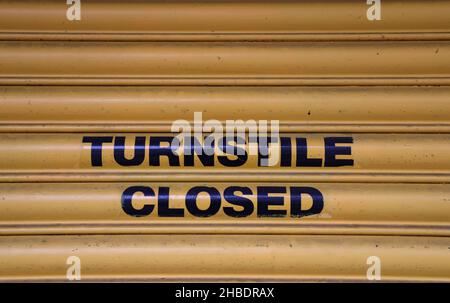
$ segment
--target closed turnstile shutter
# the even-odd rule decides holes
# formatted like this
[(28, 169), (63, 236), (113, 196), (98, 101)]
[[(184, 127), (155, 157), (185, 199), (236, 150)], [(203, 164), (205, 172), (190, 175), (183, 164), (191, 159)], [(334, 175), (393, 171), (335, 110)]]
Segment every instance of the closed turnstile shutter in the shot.
[[(381, 281), (450, 281), (450, 0), (423, 1), (384, 0), (375, 8), (360, 0), (324, 1), (268, 1), (264, 0), (226, 1), (140, 1), (82, 1), (79, 9), (63, 1), (47, 0), (43, 1), (0, 1), (0, 281), (67, 280), (68, 260), (74, 256), (82, 260), (81, 280), (108, 280), (205, 281), (229, 280), (262, 281), (348, 280), (367, 281), (370, 262), (381, 262)], [(242, 134), (244, 156), (221, 154), (217, 139), (212, 154), (202, 155), (176, 152), (168, 145), (178, 135), (171, 130), (176, 119), (194, 126), (200, 112), (202, 121), (214, 121), (223, 126), (228, 121), (278, 121), (280, 145), (275, 145), (280, 161), (264, 166), (260, 140), (251, 154), (249, 132)], [(372, 9), (381, 9), (380, 20), (369, 20)]]

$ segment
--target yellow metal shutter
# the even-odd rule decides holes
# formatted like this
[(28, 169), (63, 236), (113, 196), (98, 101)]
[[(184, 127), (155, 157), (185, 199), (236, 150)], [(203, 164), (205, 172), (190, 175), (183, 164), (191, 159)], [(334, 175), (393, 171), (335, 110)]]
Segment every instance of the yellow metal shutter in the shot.
[[(323, 1), (266, 0), (226, 1), (116, 1), (81, 1), (81, 20), (67, 20), (68, 5), (63, 1), (0, 1), (0, 281), (65, 281), (70, 255), (82, 259), (81, 280), (232, 281), (366, 281), (371, 256), (381, 260), (381, 281), (450, 281), (450, 1), (381, 0), (381, 20), (367, 20), (368, 4), (359, 0)], [(225, 159), (216, 153), (203, 162), (197, 155), (154, 156), (151, 141), (175, 137), (171, 130), (172, 122), (182, 119), (193, 124), (195, 112), (202, 112), (202, 120), (279, 120), (282, 161), (274, 166), (262, 167), (259, 154)]]

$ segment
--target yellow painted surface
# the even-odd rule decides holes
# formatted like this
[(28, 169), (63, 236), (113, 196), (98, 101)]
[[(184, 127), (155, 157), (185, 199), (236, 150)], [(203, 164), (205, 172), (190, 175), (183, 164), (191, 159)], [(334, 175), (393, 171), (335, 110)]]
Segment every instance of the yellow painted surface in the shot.
[(242, 235), (238, 236), (206, 235), (122, 235), (110, 236), (22, 236), (0, 237), (0, 280), (16, 281), (20, 280), (66, 280), (67, 265), (66, 261), (69, 256), (77, 255), (81, 262), (81, 281), (98, 280), (131, 280), (184, 281), (203, 280), (212, 281), (261, 280), (266, 281), (281, 280), (290, 281), (313, 280), (348, 280), (367, 281), (366, 274), (368, 269), (367, 260), (370, 256), (378, 256), (382, 261), (382, 280), (387, 281), (449, 281), (450, 273), (450, 239), (435, 237), (325, 236), (314, 236)]
[(382, 19), (376, 22), (370, 21), (365, 17), (368, 7), (365, 1), (354, 0), (298, 1), (293, 0), (271, 1), (267, 0), (195, 1), (172, 0), (168, 1), (147, 1), (143, 0), (121, 1), (117, 0), (111, 1), (91, 0), (82, 3), (81, 22), (71, 22), (66, 19), (67, 6), (65, 1), (50, 0), (40, 1), (4, 1), (0, 2), (0, 39), (97, 40), (182, 40), (347, 40), (370, 39), (374, 40), (397, 39), (403, 40), (412, 39), (432, 40), (449, 38), (450, 30), (448, 19), (450, 12), (450, 3), (444, 0), (423, 1), (417, 0), (402, 1), (396, 0), (382, 1)]
[[(48, 234), (125, 233), (240, 234), (258, 233), (281, 234), (335, 234), (412, 235), (450, 236), (450, 184), (375, 184), (255, 183), (242, 182), (224, 183), (158, 183), (136, 182), (127, 183), (0, 183), (0, 234)], [(197, 186), (205, 186), (216, 189), (220, 194), (220, 210), (210, 217), (199, 217), (192, 214), (186, 207), (186, 195), (190, 189)], [(290, 187), (312, 187), (323, 195), (323, 208), (320, 213), (302, 217), (291, 217), (292, 201)], [(122, 208), (122, 199), (124, 190), (132, 186), (148, 186), (155, 192), (155, 197), (145, 197), (139, 193), (134, 194), (132, 204), (138, 210), (146, 205), (153, 205), (154, 209), (148, 216), (136, 217), (127, 214)], [(271, 205), (269, 209), (286, 211), (285, 217), (262, 217), (257, 214), (258, 205), (263, 204), (257, 188), (263, 186), (276, 186), (285, 189), (285, 193), (271, 193), (270, 197), (281, 197), (282, 205)], [(249, 199), (253, 208), (249, 215), (244, 217), (234, 217), (225, 212), (223, 208), (231, 208), (237, 212), (243, 211), (245, 207), (232, 204), (225, 196), (225, 188), (236, 187), (247, 187), (251, 194), (236, 191), (237, 196)], [(183, 215), (176, 217), (168, 217), (160, 214), (162, 187), (168, 187), (169, 207), (183, 210)], [(199, 209), (208, 209), (211, 204), (211, 197), (204, 192), (195, 199)], [(311, 209), (313, 202), (311, 195), (301, 194), (301, 210)]]
[[(67, 281), (68, 257), (75, 256), (81, 259), (81, 279), (90, 281), (366, 281), (371, 256), (381, 259), (381, 281), (450, 281), (450, 0), (382, 0), (380, 21), (369, 21), (366, 16), (369, 5), (363, 0), (280, 1), (260, 0), (179, 0), (81, 1), (81, 21), (68, 21), (66, 1), (0, 0), (0, 281)], [(249, 155), (237, 167), (223, 164), (237, 158), (215, 150), (212, 166), (204, 164), (195, 154), (192, 166), (183, 151), (177, 157), (180, 166), (171, 164), (166, 156), (150, 159), (158, 149), (149, 147), (149, 137), (175, 136), (169, 132), (174, 120), (183, 119), (192, 124), (195, 112), (202, 112), (202, 120), (279, 120), (281, 135), (292, 144), (287, 155), (271, 167), (262, 167), (256, 152)], [(107, 138), (99, 161), (85, 137)], [(208, 196), (204, 190), (193, 199), (190, 190), (200, 187), (218, 191)], [(134, 151), (136, 139), (145, 140), (142, 157)], [(172, 209), (182, 210), (182, 216), (169, 217), (164, 198)], [(327, 145), (329, 137), (346, 138), (346, 143)], [(114, 142), (123, 139), (124, 148), (115, 157)], [(226, 193), (233, 186), (246, 189), (234, 196)], [(306, 153), (294, 143), (306, 139)], [(263, 193), (266, 187), (282, 189), (278, 192)], [(299, 189), (314, 189), (316, 194), (299, 193)], [(250, 207), (252, 211), (242, 215), (235, 213)], [(234, 198), (245, 198), (245, 208)]]
[(146, 42), (69, 42), (39, 41), (0, 41), (0, 84), (28, 85), (32, 84), (73, 85), (77, 84), (102, 85), (180, 84), (187, 85), (217, 84), (222, 85), (300, 85), (365, 85), (448, 85), (450, 81), (450, 41), (344, 42)]
[(313, 132), (417, 132), (421, 133), (450, 132), (450, 90), (449, 86), (375, 87), (283, 87), (273, 86), (241, 87), (173, 86), (117, 87), (67, 86), (63, 87), (47, 86), (1, 86), (0, 91), (0, 132), (48, 132), (155, 131), (169, 131), (174, 120), (183, 119), (193, 123), (194, 112), (201, 112), (203, 121), (214, 119), (224, 123), (228, 120), (279, 120), (280, 131)]
[[(194, 155), (194, 166), (186, 166), (182, 148), (179, 155), (175, 156), (179, 161), (180, 166), (173, 166), (166, 156), (160, 156), (160, 165), (150, 165), (149, 156), (155, 153), (149, 151), (150, 137), (171, 136), (175, 134), (107, 134), (94, 133), (92, 134), (0, 134), (0, 181), (16, 182), (29, 181), (109, 181), (113, 180), (132, 181), (154, 180), (199, 181), (247, 180), (284, 181), (327, 181), (364, 182), (368, 181), (383, 182), (393, 181), (400, 182), (448, 182), (450, 166), (450, 136), (445, 134), (309, 134), (282, 135), (291, 139), (291, 165), (282, 167), (281, 160), (276, 165), (267, 167), (259, 166), (258, 157), (255, 153), (249, 153), (239, 166), (233, 167), (226, 166), (219, 160), (219, 156), (235, 161), (237, 156), (224, 154), (217, 150), (213, 157), (214, 166), (206, 166)], [(145, 157), (139, 165), (124, 166), (118, 163), (114, 156), (114, 143), (104, 143), (102, 151), (102, 166), (93, 166), (92, 143), (83, 143), (83, 137), (108, 137), (115, 141), (117, 137), (125, 137), (125, 156), (133, 159), (136, 137), (145, 137)], [(353, 143), (340, 143), (335, 145), (351, 148), (351, 155), (338, 155), (335, 159), (346, 160), (353, 160), (353, 165), (334, 167), (325, 167), (325, 147), (324, 138), (337, 137), (353, 138)], [(297, 162), (296, 138), (305, 138), (307, 146), (308, 158), (322, 159), (320, 167), (304, 167), (302, 162)], [(250, 145), (246, 143), (245, 148), (249, 151)]]

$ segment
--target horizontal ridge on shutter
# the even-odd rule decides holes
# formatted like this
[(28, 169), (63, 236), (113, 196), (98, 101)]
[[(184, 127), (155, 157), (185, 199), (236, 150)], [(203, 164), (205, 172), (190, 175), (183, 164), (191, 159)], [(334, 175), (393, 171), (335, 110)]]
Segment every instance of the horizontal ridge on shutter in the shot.
[[(173, 183), (164, 182), (160, 183), (137, 182), (133, 183), (0, 183), (0, 235), (27, 234), (143, 234), (147, 233), (220, 234), (344, 234), (450, 236), (450, 184), (350, 184), (328, 183), (254, 183), (250, 182), (210, 183), (195, 182)], [(220, 210), (209, 217), (199, 218), (186, 209), (188, 191), (199, 186), (217, 190), (220, 194)], [(322, 194), (323, 208), (320, 213), (301, 217), (292, 217), (293, 188), (313, 188)], [(132, 203), (138, 210), (147, 204), (154, 207), (149, 215), (138, 217), (131, 216), (123, 210), (123, 196), (126, 189), (136, 187), (149, 187), (153, 192), (152, 197), (144, 197), (140, 192), (134, 194)], [(266, 187), (275, 187), (284, 189), (284, 193), (270, 193), (271, 197), (282, 198), (282, 205), (270, 205), (270, 210), (285, 210), (286, 216), (259, 216), (258, 206), (262, 204), (263, 195), (259, 190)], [(211, 197), (205, 193), (197, 196), (195, 203), (203, 210), (211, 207)], [(249, 199), (252, 207), (250, 213), (244, 217), (237, 215), (248, 208), (248, 204), (236, 205), (236, 196)], [(314, 197), (307, 194), (301, 194), (301, 209), (306, 210), (311, 209)], [(171, 210), (177, 209), (178, 216), (163, 214), (165, 199)], [(224, 208), (233, 208), (234, 215)], [(231, 198), (229, 190), (233, 191)]]
[(376, 256), (382, 260), (382, 281), (449, 281), (450, 271), (450, 263), (448, 259), (450, 240), (444, 237), (393, 237), (371, 236), (336, 236), (252, 235), (131, 235), (67, 236), (16, 236), (0, 237), (0, 281), (32, 281), (37, 280), (66, 281), (67, 268), (66, 259), (74, 254), (82, 260), (82, 281), (103, 280), (128, 281), (132, 280), (183, 281), (234, 281), (238, 280), (253, 281), (345, 280), (367, 281), (367, 261), (370, 256)]
[(91, 0), (82, 2), (81, 21), (72, 22), (66, 19), (67, 6), (65, 1), (50, 0), (40, 1), (2, 1), (0, 3), (0, 39), (73, 40), (119, 40), (142, 41), (155, 40), (159, 41), (176, 40), (192, 41), (213, 40), (356, 40), (362, 39), (379, 40), (395, 39), (408, 40), (427, 40), (450, 39), (450, 26), (447, 19), (450, 14), (450, 5), (448, 1), (392, 0), (382, 2), (382, 18), (374, 22), (367, 19), (366, 14), (371, 5), (359, 0), (340, 0), (305, 1), (285, 0), (279, 1), (247, 0), (216, 1), (212, 0), (194, 1), (177, 0), (165, 1), (147, 1), (143, 0), (121, 1), (111, 1)]
[[(208, 158), (213, 165), (205, 164), (199, 160), (197, 153), (193, 153), (189, 158), (194, 162), (189, 165), (183, 153), (186, 147), (182, 144), (178, 155), (171, 152), (169, 145), (165, 146), (163, 140), (170, 142), (176, 134), (112, 134), (108, 133), (78, 134), (0, 134), (0, 182), (53, 181), (147, 181), (151, 180), (164, 181), (170, 180), (179, 181), (233, 181), (239, 175), (239, 180), (268, 181), (281, 181), (380, 182), (448, 182), (450, 177), (449, 145), (450, 135), (440, 134), (279, 134), (291, 144), (278, 146), (280, 156), (274, 165), (265, 167), (261, 161), (262, 157), (255, 151), (249, 154), (250, 140), (246, 139), (242, 149), (247, 151), (247, 156), (238, 157), (228, 153), (216, 152)], [(345, 154), (327, 156), (325, 152), (326, 144), (331, 139), (344, 142), (334, 144), (345, 148)], [(129, 159), (135, 159), (137, 164), (123, 164), (117, 161), (115, 151)], [(134, 158), (136, 138), (140, 136), (139, 145), (140, 153)], [(335, 166), (333, 159), (345, 160), (344, 164)], [(96, 140), (104, 141), (100, 150), (96, 145)], [(213, 140), (215, 148), (220, 148), (220, 143)], [(153, 143), (150, 152), (150, 139)]]
[(0, 85), (31, 85), (35, 84), (66, 85), (142, 85), (146, 84), (221, 85), (409, 85), (450, 85), (450, 41), (413, 42), (409, 41), (395, 42), (236, 42), (139, 42), (34, 42), (0, 41)]
[(180, 118), (193, 123), (194, 112), (201, 112), (203, 122), (213, 119), (218, 120), (225, 124), (225, 120), (279, 120), (280, 131), (342, 132), (450, 132), (450, 87), (443, 86), (415, 87), (343, 87), (285, 87), (269, 86), (240, 87), (206, 86), (197, 87), (177, 86), (114, 87), (91, 86), (66, 86), (62, 87), (48, 86), (2, 86), (0, 90), (0, 132), (54, 132), (141, 131), (170, 131), (172, 123)]

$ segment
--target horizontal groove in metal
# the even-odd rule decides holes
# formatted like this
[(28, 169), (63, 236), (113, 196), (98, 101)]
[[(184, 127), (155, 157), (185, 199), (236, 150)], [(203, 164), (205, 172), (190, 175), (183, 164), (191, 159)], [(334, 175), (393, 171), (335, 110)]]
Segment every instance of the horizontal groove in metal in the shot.
[(65, 1), (48, 0), (44, 1), (4, 1), (0, 2), (0, 39), (75, 40), (134, 40), (138, 41), (153, 40), (345, 40), (371, 39), (375, 40), (398, 39), (448, 39), (450, 35), (450, 26), (447, 19), (450, 14), (450, 1), (382, 1), (382, 18), (378, 21), (369, 21), (365, 15), (370, 6), (364, 1), (355, 0), (333, 1), (328, 0), (316, 1), (255, 1), (251, 0), (241, 1), (143, 1), (86, 1), (81, 3), (81, 21), (70, 21), (65, 18), (68, 6)]
[[(220, 161), (217, 153), (213, 156), (214, 166), (207, 166), (201, 163), (198, 157), (194, 155), (194, 166), (186, 166), (182, 150), (175, 158), (179, 159), (179, 167), (173, 162), (169, 165), (168, 156), (159, 156), (160, 163), (150, 165), (149, 148), (150, 137), (175, 136), (174, 134), (67, 134), (0, 134), (0, 181), (6, 182), (49, 181), (137, 181), (160, 180), (189, 181), (193, 180), (206, 181), (248, 180), (261, 181), (295, 181), (364, 182), (368, 181), (381, 182), (450, 182), (450, 164), (448, 156), (450, 152), (449, 135), (437, 134), (279, 134), (290, 139), (291, 144), (291, 166), (281, 166), (280, 162), (274, 166), (264, 167), (258, 164), (258, 155), (252, 153), (236, 167), (230, 167)], [(114, 156), (114, 143), (104, 143), (101, 154), (102, 160), (101, 167), (93, 164), (99, 157), (91, 152), (92, 143), (83, 143), (83, 137), (109, 137), (111, 142), (115, 142), (115, 137), (125, 137), (125, 157), (133, 159), (136, 136), (145, 137), (145, 148), (142, 160), (139, 164), (128, 166), (119, 165)], [(334, 167), (325, 167), (325, 137), (344, 137), (354, 142), (335, 145), (351, 147), (351, 155), (338, 155), (335, 159), (346, 159), (354, 161), (353, 165)], [(307, 157), (321, 159), (322, 167), (305, 167), (302, 159), (297, 162), (297, 138), (305, 138), (307, 146)], [(235, 160), (237, 156), (229, 156), (230, 160)], [(287, 155), (284, 151), (280, 156)]]
[(317, 236), (242, 235), (238, 236), (203, 235), (117, 235), (113, 237), (109, 236), (6, 236), (0, 237), (0, 281), (53, 280), (66, 281), (67, 257), (76, 255), (81, 260), (81, 281), (100, 280), (154, 280), (167, 281), (220, 280), (224, 281), (237, 280), (350, 280), (367, 281), (366, 274), (368, 269), (367, 260), (370, 256), (380, 257), (382, 281), (449, 281), (450, 273), (450, 239), (437, 237)]
[(202, 112), (202, 120), (215, 119), (224, 122), (231, 119), (238, 120), (280, 120), (280, 131), (315, 132), (413, 132), (428, 133), (437, 132), (446, 133), (450, 132), (450, 87), (264, 87), (260, 86), (252, 87), (167, 87), (100, 87), (86, 86), (82, 87), (18, 86), (2, 86), (0, 90), (0, 132), (50, 132), (153, 131), (170, 131), (172, 122), (181, 118), (193, 123), (194, 112)]
[[(34, 183), (0, 184), (0, 235), (27, 234), (131, 234), (160, 233), (239, 234), (356, 234), (450, 236), (450, 185), (438, 184), (366, 184), (256, 183), (165, 183), (139, 183)], [(186, 196), (189, 190), (197, 186), (204, 186), (216, 189), (220, 194), (220, 210), (210, 217), (199, 217), (192, 214), (186, 205)], [(291, 217), (291, 187), (306, 187), (317, 189), (323, 197), (323, 209), (317, 214), (301, 217)], [(283, 188), (286, 193), (271, 193), (271, 197), (279, 197), (283, 199), (282, 205), (271, 205), (269, 210), (286, 210), (286, 217), (258, 217), (258, 207), (262, 202), (262, 194), (257, 194), (260, 186), (273, 186)], [(145, 205), (155, 205), (150, 215), (139, 217), (131, 216), (122, 209), (122, 198), (124, 191), (133, 186), (143, 186), (152, 188), (156, 196), (144, 198), (140, 192), (133, 195), (132, 204), (134, 208), (140, 209)], [(225, 189), (235, 187), (249, 187), (250, 194), (237, 191), (235, 195), (250, 199), (254, 209), (245, 217), (235, 217), (223, 209), (232, 207), (237, 213), (243, 211), (244, 207), (229, 203), (229, 193), (225, 198)], [(169, 208), (174, 209), (182, 209), (184, 213), (181, 217), (165, 217), (160, 213), (161, 187), (169, 187)], [(203, 210), (208, 209), (211, 204), (210, 197), (205, 193), (196, 197), (196, 205)], [(313, 205), (313, 199), (307, 194), (302, 194), (302, 211), (309, 210)]]
[(25, 42), (10, 41), (0, 43), (0, 84), (17, 85), (31, 84), (78, 85), (140, 85), (149, 84), (174, 85), (178, 84), (189, 85), (271, 85), (443, 85), (450, 84), (450, 41), (408, 42), (290, 42), (269, 43), (249, 42), (235, 43), (213, 42), (144, 42), (140, 43), (126, 42)]

